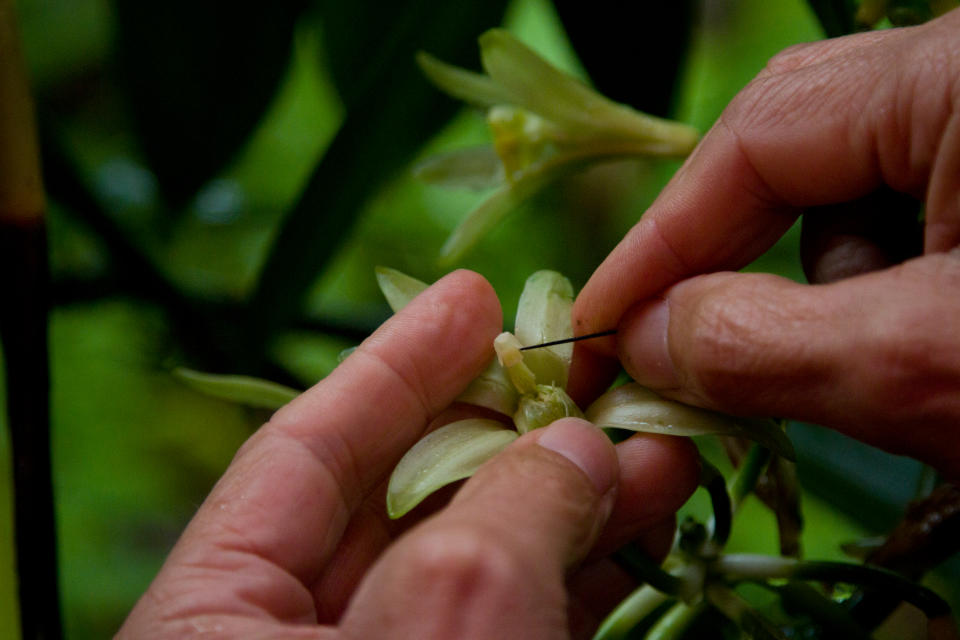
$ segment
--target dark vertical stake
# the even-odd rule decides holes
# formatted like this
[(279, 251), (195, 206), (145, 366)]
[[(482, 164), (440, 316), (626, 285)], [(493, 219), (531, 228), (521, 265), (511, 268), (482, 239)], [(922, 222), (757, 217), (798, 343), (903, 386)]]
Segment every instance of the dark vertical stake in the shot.
[(26, 639), (58, 639), (62, 636), (58, 581), (58, 569), (50, 449), (49, 414), (48, 307), (48, 277), (45, 227), (42, 220), (0, 222), (0, 334), (5, 372), (7, 413), (12, 445), (16, 557), (22, 637)]
[(14, 0), (0, 0), (0, 343), (3, 349), (8, 417), (12, 448), (16, 557), (22, 638), (55, 640), (61, 637), (61, 626), (53, 493), (52, 488), (49, 420), (48, 281), (44, 191), (42, 185), (33, 102), (20, 45)]

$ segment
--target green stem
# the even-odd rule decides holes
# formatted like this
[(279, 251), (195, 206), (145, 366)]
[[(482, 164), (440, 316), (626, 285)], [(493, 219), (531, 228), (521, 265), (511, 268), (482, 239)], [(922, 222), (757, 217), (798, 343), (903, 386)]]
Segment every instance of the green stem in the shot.
[(680, 638), (695, 620), (707, 610), (707, 605), (702, 602), (692, 606), (681, 602), (675, 605), (658, 621), (654, 625), (645, 636), (645, 640), (674, 640)]
[(748, 602), (727, 586), (719, 583), (712, 583), (707, 585), (705, 592), (706, 600), (725, 616), (738, 625), (745, 635), (756, 640), (786, 640), (786, 636), (769, 621), (753, 608)]
[(593, 636), (593, 640), (620, 640), (627, 637), (634, 628), (659, 607), (670, 599), (668, 595), (648, 585), (644, 585), (636, 590), (616, 607), (606, 618)]
[(838, 582), (876, 587), (912, 604), (923, 611), (928, 617), (933, 618), (950, 613), (950, 608), (945, 600), (928, 588), (910, 581), (898, 574), (882, 568), (838, 562), (819, 561), (815, 562), (800, 562), (792, 559), (746, 554), (728, 554), (719, 558), (711, 564), (710, 571), (730, 580), (766, 580), (784, 578)]
[(731, 503), (731, 508), (734, 514), (745, 498), (753, 491), (760, 476), (772, 456), (770, 450), (757, 444), (752, 444), (750, 449), (737, 472), (728, 485)]
[(851, 640), (870, 640), (870, 634), (857, 622), (846, 608), (831, 600), (809, 585), (801, 582), (792, 582), (776, 587), (764, 584), (780, 596), (784, 607), (788, 612), (800, 611), (807, 615), (823, 630), (824, 640), (836, 639)]
[(675, 596), (680, 596), (688, 591), (686, 579), (666, 572), (651, 559), (647, 553), (636, 545), (632, 543), (623, 547), (616, 552), (615, 556), (621, 566), (637, 579), (642, 581), (661, 592)]
[(710, 496), (713, 514), (709, 527), (711, 540), (719, 550), (728, 540), (732, 525), (733, 505), (723, 476), (714, 466), (701, 456), (701, 470), (700, 485), (706, 488)]

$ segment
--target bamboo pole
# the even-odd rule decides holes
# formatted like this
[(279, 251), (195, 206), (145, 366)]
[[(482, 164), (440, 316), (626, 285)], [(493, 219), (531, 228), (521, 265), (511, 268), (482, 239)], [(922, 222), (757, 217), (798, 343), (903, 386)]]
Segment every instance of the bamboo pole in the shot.
[(44, 217), (45, 201), (41, 177), (34, 109), (22, 57), (13, 0), (0, 0), (0, 337), (2, 341), (6, 388), (6, 399), (13, 463), (15, 536), (21, 635), (28, 639), (58, 639), (62, 636), (58, 582), (56, 537), (51, 469), (49, 416), (48, 299), (49, 285)]

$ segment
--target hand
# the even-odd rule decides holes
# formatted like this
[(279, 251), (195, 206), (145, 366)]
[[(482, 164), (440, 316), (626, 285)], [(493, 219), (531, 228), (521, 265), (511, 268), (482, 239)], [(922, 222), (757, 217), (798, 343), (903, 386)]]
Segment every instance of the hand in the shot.
[[(641, 383), (679, 400), (732, 413), (781, 416), (827, 425), (893, 452), (914, 455), (956, 478), (960, 468), (960, 220), (960, 9), (922, 26), (862, 34), (789, 49), (777, 56), (733, 101), (649, 210), (597, 270), (575, 303), (574, 320), (577, 335), (619, 327), (616, 339), (581, 344), (570, 379), (576, 394), (602, 382), (602, 358), (618, 354), (629, 373)], [(812, 215), (804, 231), (807, 271), (815, 281), (836, 281), (809, 287), (769, 275), (714, 272), (739, 269), (764, 252), (805, 211)], [(890, 266), (902, 258), (864, 230), (886, 228), (909, 243), (916, 235), (906, 217), (871, 209), (863, 226), (865, 198), (885, 188), (926, 201), (922, 257)]]
[(419, 508), (420, 524), (388, 521), (384, 506), (385, 482), (399, 458), (425, 433), (464, 409), (446, 409), (492, 356), (492, 341), (501, 328), (499, 305), (488, 283), (474, 274), (459, 271), (439, 281), (385, 324), (332, 374), (277, 413), (243, 447), (193, 519), (157, 577), (119, 632), (119, 638), (180, 638), (205, 633), (215, 637), (354, 638), (556, 638), (584, 636), (634, 585), (604, 554), (639, 535), (653, 555), (665, 555), (671, 542), (674, 513), (697, 484), (696, 454), (687, 439), (649, 436), (630, 439), (615, 448), (600, 431), (582, 420), (567, 419), (523, 436), (469, 480), (446, 508), (430, 517)]

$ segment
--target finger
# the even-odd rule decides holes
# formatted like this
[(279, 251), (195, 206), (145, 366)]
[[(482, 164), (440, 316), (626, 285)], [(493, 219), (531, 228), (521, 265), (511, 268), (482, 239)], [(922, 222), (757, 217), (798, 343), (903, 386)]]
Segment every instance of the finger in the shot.
[[(325, 565), (317, 579), (312, 583), (312, 589), (317, 606), (317, 615), (319, 623), (334, 623), (340, 619), (354, 591), (368, 570), (399, 534), (415, 525), (448, 503), (460, 484), (449, 485), (434, 493), (412, 511), (399, 520), (391, 520), (387, 514), (386, 501), (386, 491), (389, 480), (385, 480), (355, 511), (338, 544), (336, 552)], [(458, 420), (480, 417), (504, 421), (506, 427), (512, 427), (512, 423), (503, 415), (477, 406), (454, 403), (430, 423), (425, 433)]]
[(571, 398), (581, 407), (586, 407), (610, 387), (621, 370), (621, 365), (615, 357), (607, 356), (587, 347), (581, 343), (574, 343), (573, 357), (568, 380), (567, 391)]
[(690, 279), (668, 290), (662, 300), (638, 306), (626, 315), (618, 333), (621, 357), (629, 373), (641, 383), (682, 401), (740, 415), (781, 416), (830, 426), (885, 449), (923, 459), (946, 472), (958, 468), (960, 401), (960, 345), (956, 318), (960, 317), (960, 251), (917, 258), (899, 266), (826, 285), (808, 286), (761, 274), (713, 274)]
[(761, 72), (760, 77), (792, 72), (810, 66), (827, 62), (835, 57), (883, 43), (900, 35), (900, 31), (887, 29), (863, 32), (809, 43), (802, 43), (790, 46), (772, 58)]
[(568, 571), (585, 556), (611, 511), (617, 484), (617, 460), (612, 444), (598, 429), (578, 419), (565, 419), (523, 437), (482, 468), (464, 486), (448, 508), (401, 539), (368, 574), (340, 625), (348, 637), (378, 637), (386, 628), (396, 637), (424, 638), (482, 638), (505, 637), (550, 638), (567, 636), (565, 577)]
[(855, 202), (818, 207), (803, 214), (801, 241), (801, 259), (808, 281), (812, 283), (827, 283), (894, 265), (921, 254), (923, 246), (923, 228), (919, 218), (919, 203), (909, 196), (883, 189)]
[[(951, 106), (955, 101), (942, 81), (944, 71), (956, 75), (959, 59), (955, 34), (960, 15), (957, 11), (924, 26), (896, 32), (881, 43), (846, 51), (820, 63), (758, 78), (739, 94), (647, 212), (596, 271), (574, 304), (574, 322), (577, 335), (610, 329), (630, 306), (685, 278), (710, 271), (739, 269), (766, 250), (788, 228), (802, 208), (855, 200), (885, 184), (897, 191), (928, 199), (926, 245), (943, 250), (944, 242), (932, 243), (931, 236), (952, 239), (960, 228), (960, 171), (950, 169), (960, 163), (960, 146), (946, 136), (960, 130)], [(612, 339), (589, 345), (612, 353)]]
[[(279, 411), (269, 423), (247, 442), (190, 524), (145, 599), (168, 598), (160, 614), (170, 617), (194, 610), (239, 607), (245, 613), (302, 621), (315, 619), (314, 599), (306, 586), (312, 584), (337, 545), (350, 518), (367, 492), (383, 480), (406, 450), (421, 436), (431, 417), (452, 401), (491, 358), (492, 341), (500, 327), (499, 305), (489, 284), (474, 273), (457, 272), (436, 283), (375, 332), (332, 374)], [(220, 600), (245, 589), (246, 597)]]
[(614, 551), (628, 542), (639, 541), (652, 557), (662, 558), (670, 548), (675, 514), (698, 486), (700, 472), (699, 453), (689, 438), (651, 434), (637, 434), (616, 445), (620, 471), (617, 497), (612, 514), (591, 555), (598, 556)]

